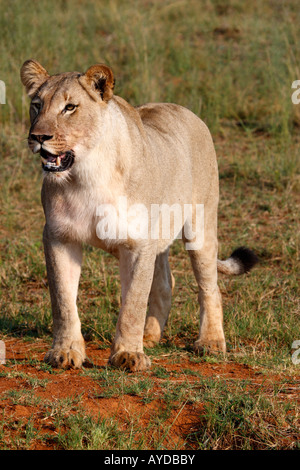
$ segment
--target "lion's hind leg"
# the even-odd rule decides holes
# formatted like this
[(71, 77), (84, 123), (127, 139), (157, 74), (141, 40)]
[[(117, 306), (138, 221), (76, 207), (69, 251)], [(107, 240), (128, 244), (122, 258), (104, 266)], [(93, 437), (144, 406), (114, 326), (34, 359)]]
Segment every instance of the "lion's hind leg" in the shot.
[(156, 260), (153, 280), (149, 298), (149, 307), (144, 330), (144, 347), (152, 347), (160, 341), (162, 334), (168, 318), (171, 307), (172, 290), (174, 286), (175, 282), (170, 270), (168, 258), (169, 250), (166, 250), (165, 252), (157, 256)]
[[(205, 216), (202, 227), (200, 223), (198, 230), (202, 230), (202, 238), (200, 233), (195, 232), (195, 224), (193, 224), (193, 229), (201, 243), (195, 245), (195, 247), (187, 248), (191, 261), (194, 273), (199, 289), (198, 299), (200, 307), (200, 325), (199, 336), (194, 345), (194, 351), (199, 354), (208, 353), (225, 353), (226, 346), (223, 328), (223, 315), (221, 295), (217, 282), (217, 254), (218, 250), (217, 231), (217, 200), (212, 200), (211, 204), (207, 204), (205, 208)], [(189, 232), (191, 227), (186, 231)]]
[(209, 252), (191, 251), (190, 256), (194, 272), (199, 289), (198, 299), (200, 307), (200, 325), (199, 336), (194, 345), (194, 351), (199, 354), (210, 353), (226, 353), (226, 346), (223, 328), (223, 315), (221, 295), (217, 282), (216, 255), (209, 256)]

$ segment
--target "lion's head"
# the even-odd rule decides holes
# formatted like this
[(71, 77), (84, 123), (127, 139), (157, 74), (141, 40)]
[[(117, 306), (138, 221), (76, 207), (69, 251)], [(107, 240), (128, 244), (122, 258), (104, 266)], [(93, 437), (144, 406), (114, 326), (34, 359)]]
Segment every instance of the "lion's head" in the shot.
[(30, 117), (31, 125), (28, 138), (28, 144), (33, 153), (40, 153), (44, 171), (54, 173), (68, 172), (76, 160), (82, 158), (85, 153), (96, 145), (100, 132), (95, 129), (101, 129), (101, 124), (108, 101), (113, 97), (114, 79), (113, 74), (110, 68), (101, 64), (92, 66), (83, 74), (76, 72), (69, 72), (50, 76), (46, 70), (36, 60), (27, 60), (21, 68), (21, 79), (31, 100), (30, 111)]

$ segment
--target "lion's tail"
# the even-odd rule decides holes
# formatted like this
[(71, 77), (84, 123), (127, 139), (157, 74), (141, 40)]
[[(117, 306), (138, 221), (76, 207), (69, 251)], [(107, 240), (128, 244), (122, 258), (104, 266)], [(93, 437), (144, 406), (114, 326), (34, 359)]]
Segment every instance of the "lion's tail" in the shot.
[(217, 265), (218, 272), (223, 273), (229, 275), (238, 275), (243, 274), (248, 272), (257, 264), (259, 260), (255, 253), (249, 249), (245, 247), (239, 247), (231, 254), (229, 258), (223, 261), (218, 260)]

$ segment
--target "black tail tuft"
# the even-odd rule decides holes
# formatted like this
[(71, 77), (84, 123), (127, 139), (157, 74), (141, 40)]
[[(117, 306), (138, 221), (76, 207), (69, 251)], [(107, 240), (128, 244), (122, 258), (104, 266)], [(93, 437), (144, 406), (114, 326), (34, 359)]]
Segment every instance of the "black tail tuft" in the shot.
[(230, 258), (233, 258), (240, 266), (241, 270), (241, 274), (249, 272), (259, 261), (259, 259), (254, 252), (249, 249), (245, 247), (239, 247), (231, 254)]

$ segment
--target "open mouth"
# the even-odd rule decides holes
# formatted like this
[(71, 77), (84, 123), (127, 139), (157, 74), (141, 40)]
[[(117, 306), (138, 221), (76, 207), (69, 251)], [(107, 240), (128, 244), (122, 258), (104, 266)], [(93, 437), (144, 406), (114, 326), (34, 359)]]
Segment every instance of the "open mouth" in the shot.
[(42, 167), (44, 171), (53, 172), (62, 172), (67, 170), (73, 165), (74, 161), (74, 154), (72, 151), (68, 151), (59, 155), (55, 155), (41, 148), (40, 154), (42, 162)]

